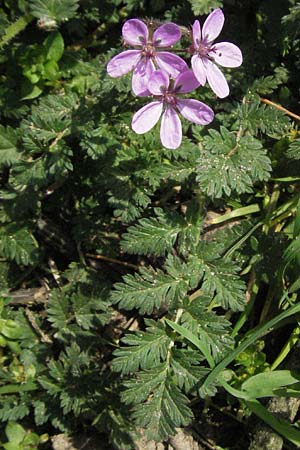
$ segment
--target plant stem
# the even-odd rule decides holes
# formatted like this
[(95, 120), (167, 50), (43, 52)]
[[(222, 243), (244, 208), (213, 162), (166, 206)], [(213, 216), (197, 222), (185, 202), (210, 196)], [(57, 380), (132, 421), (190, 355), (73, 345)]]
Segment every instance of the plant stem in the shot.
[(112, 263), (121, 265), (132, 268), (132, 269), (137, 270), (139, 269), (139, 266), (123, 261), (122, 261), (112, 258), (97, 254), (92, 254), (88, 253), (84, 256), (94, 259), (98, 259)]
[(270, 229), (270, 224), (268, 223), (277, 205), (279, 199), (280, 191), (280, 187), (278, 183), (277, 182), (274, 186), (272, 194), (269, 203), (267, 207), (265, 219), (265, 223), (263, 227), (263, 232), (268, 233)]
[(276, 358), (270, 368), (271, 370), (275, 370), (282, 362), (287, 356), (296, 343), (298, 342), (300, 333), (300, 327), (299, 325), (295, 327), (288, 340), (285, 344)]
[(255, 274), (252, 268), (252, 271), (251, 278), (254, 278), (249, 290), (251, 292), (250, 295), (250, 300), (247, 305), (245, 309), (239, 318), (235, 325), (231, 334), (232, 337), (235, 337), (243, 326), (247, 320), (252, 310), (254, 303), (256, 297), (259, 289), (259, 285), (256, 283), (255, 278)]
[(300, 121), (300, 116), (290, 111), (279, 104), (273, 102), (265, 98), (261, 98), (260, 101), (265, 104), (272, 106), (293, 118)]

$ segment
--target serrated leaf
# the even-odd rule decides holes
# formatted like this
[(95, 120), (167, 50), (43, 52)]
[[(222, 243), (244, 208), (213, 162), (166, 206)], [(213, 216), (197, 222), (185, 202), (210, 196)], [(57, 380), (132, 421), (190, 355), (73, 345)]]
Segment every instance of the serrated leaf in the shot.
[(286, 154), (288, 158), (296, 161), (300, 160), (300, 138), (296, 138), (298, 139), (295, 139), (290, 143), (288, 148)]
[(222, 259), (218, 259), (206, 265), (203, 281), (201, 288), (205, 294), (210, 296), (215, 295), (214, 301), (218, 304), (222, 306), (225, 310), (230, 309), (237, 311), (243, 310), (245, 306), (245, 293), (246, 287), (244, 282), (238, 275), (239, 267), (230, 261), (225, 261)]
[(201, 272), (198, 267), (197, 262), (191, 261), (190, 264), (185, 264), (178, 258), (174, 258), (169, 256), (166, 262), (166, 273), (159, 269), (155, 271), (152, 267), (141, 267), (139, 273), (132, 275), (127, 275), (123, 277), (123, 283), (115, 283), (111, 298), (113, 303), (119, 303), (120, 308), (129, 309), (138, 308), (141, 314), (152, 313), (154, 309), (159, 308), (164, 305), (170, 305), (174, 307), (178, 301), (184, 297), (190, 288), (193, 288), (201, 276)]
[(252, 188), (255, 182), (260, 181), (265, 181), (269, 178), (271, 169), (271, 163), (264, 150), (260, 141), (249, 135), (242, 136), (238, 143), (236, 140), (236, 135), (222, 126), (220, 132), (213, 130), (209, 130), (209, 136), (204, 137), (204, 147), (201, 151), (201, 155), (198, 161), (197, 178), (201, 189), (209, 196), (219, 198), (225, 195), (229, 196), (234, 191), (239, 194), (252, 192)]
[(28, 228), (15, 224), (8, 224), (0, 228), (0, 253), (4, 257), (10, 260), (15, 260), (18, 264), (22, 265), (26, 265), (35, 264), (38, 260), (39, 253), (38, 250), (38, 244)]
[(283, 112), (269, 105), (261, 104), (259, 100), (255, 101), (243, 103), (237, 107), (237, 120), (233, 126), (237, 129), (241, 126), (244, 131), (249, 131), (252, 135), (256, 135), (260, 131), (273, 138), (279, 139), (289, 131), (290, 125), (290, 120)]
[(161, 256), (171, 251), (179, 232), (184, 225), (184, 218), (175, 213), (164, 212), (161, 208), (156, 208), (155, 212), (157, 217), (139, 219), (138, 224), (128, 228), (126, 233), (122, 237), (121, 246), (127, 253), (142, 254), (147, 254), (149, 253)]
[(146, 429), (146, 434), (150, 439), (154, 439), (158, 441), (162, 441), (175, 434), (177, 427), (183, 427), (189, 425), (193, 417), (192, 411), (188, 406), (188, 399), (178, 388), (175, 384), (166, 380), (166, 382), (160, 384), (149, 398), (147, 402), (143, 403), (141, 406), (134, 408), (133, 414), (133, 418), (138, 425)]
[(230, 323), (222, 316), (218, 316), (215, 312), (207, 311), (207, 300), (201, 296), (190, 303), (184, 312), (181, 319), (181, 323), (196, 336), (198, 337), (202, 344), (209, 348), (209, 351), (213, 358), (214, 362), (219, 362), (233, 347), (234, 342), (230, 335)]
[(206, 0), (189, 0), (190, 5), (191, 3), (192, 10), (195, 16), (197, 16), (207, 14), (213, 10), (214, 9), (219, 8), (223, 6), (223, 1), (221, 0), (210, 0), (209, 2)]
[(199, 385), (199, 381), (207, 375), (210, 369), (200, 366), (200, 354), (196, 351), (192, 350), (178, 349), (174, 348), (171, 352), (170, 364), (176, 384), (181, 390), (182, 388), (187, 395), (193, 390), (194, 386)]
[(5, 165), (10, 165), (14, 163), (19, 159), (21, 154), (18, 150), (17, 145), (19, 137), (18, 132), (13, 129), (9, 126), (5, 128), (4, 126), (0, 125), (0, 165), (4, 164)]
[(29, 10), (31, 14), (39, 19), (52, 19), (59, 22), (67, 20), (75, 16), (79, 5), (77, 0), (31, 0), (29, 3)]
[(171, 382), (168, 376), (167, 364), (165, 363), (152, 370), (145, 371), (138, 373), (137, 377), (125, 383), (126, 389), (123, 395), (123, 401), (127, 404), (132, 403), (136, 405), (133, 410), (133, 417), (137, 425), (147, 429), (147, 437), (160, 441), (164, 440), (175, 432), (175, 428), (188, 425), (192, 418), (192, 413), (188, 406), (188, 400), (175, 384)]
[(161, 361), (165, 360), (167, 353), (168, 347), (171, 341), (167, 335), (164, 327), (161, 323), (150, 320), (146, 320), (147, 327), (145, 332), (140, 331), (132, 334), (127, 333), (121, 341), (123, 345), (118, 349), (114, 351), (113, 369), (124, 374), (135, 372), (140, 369), (149, 369), (159, 365)]
[(140, 219), (137, 224), (128, 228), (126, 233), (122, 235), (121, 245), (124, 250), (129, 253), (140, 254), (145, 254), (150, 253), (158, 256), (162, 256), (171, 251), (177, 239), (180, 251), (184, 254), (188, 253), (199, 240), (202, 222), (202, 214), (199, 214), (199, 206), (195, 207), (193, 203), (188, 206), (186, 216), (182, 216), (175, 212), (165, 211), (160, 208), (155, 209), (156, 217), (146, 218)]
[(25, 401), (22, 401), (22, 397), (20, 400), (15, 399), (11, 399), (11, 396), (9, 396), (9, 399), (3, 401), (0, 410), (0, 420), (4, 422), (11, 420), (15, 420), (16, 421), (22, 419), (29, 413), (29, 409)]

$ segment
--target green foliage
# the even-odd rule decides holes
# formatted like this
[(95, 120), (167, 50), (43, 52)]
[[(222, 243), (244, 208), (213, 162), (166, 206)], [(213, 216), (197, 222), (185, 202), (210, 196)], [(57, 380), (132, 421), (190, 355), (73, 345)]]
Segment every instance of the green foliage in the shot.
[(230, 324), (223, 316), (219, 316), (213, 312), (207, 311), (206, 306), (208, 302), (206, 298), (199, 297), (191, 302), (185, 310), (182, 316), (181, 323), (195, 335), (198, 335), (201, 340), (208, 348), (215, 362), (217, 362), (225, 356), (226, 352), (230, 351), (233, 345), (233, 341), (230, 335)]
[(209, 135), (204, 138), (203, 147), (198, 163), (197, 173), (197, 179), (202, 190), (208, 195), (213, 197), (220, 198), (224, 194), (228, 196), (233, 192), (239, 194), (252, 192), (254, 183), (258, 181), (266, 181), (270, 175), (271, 166), (270, 161), (266, 154), (266, 151), (259, 140), (250, 136), (243, 136), (237, 140), (236, 134), (221, 126), (220, 131), (210, 130)]
[[(113, 303), (119, 303), (120, 308), (129, 309), (137, 308), (142, 314), (146, 313), (148, 314), (159, 308), (168, 306), (171, 308), (175, 308), (179, 301), (183, 299), (194, 282), (194, 277), (199, 275), (196, 274), (198, 266), (196, 260), (189, 263), (184, 263), (178, 258), (169, 256), (166, 262), (166, 273), (159, 269), (156, 271), (152, 268), (140, 268), (139, 272), (134, 275), (126, 275), (123, 279), (123, 283), (116, 283), (111, 297)], [(195, 274), (192, 278), (191, 273)]]
[(300, 140), (299, 138), (295, 138), (297, 139), (292, 140), (289, 145), (287, 150), (286, 154), (289, 159), (298, 161), (300, 158)]
[(20, 152), (18, 151), (18, 147), (19, 135), (15, 130), (10, 127), (6, 127), (0, 126), (0, 165), (10, 165), (14, 163), (18, 160), (20, 156)]
[(164, 328), (161, 323), (150, 320), (146, 320), (145, 323), (147, 326), (146, 331), (133, 334), (132, 335), (128, 334), (122, 339), (122, 344), (127, 346), (114, 351), (115, 358), (113, 362), (113, 366), (114, 370), (121, 372), (125, 374), (138, 371), (139, 368), (144, 369), (149, 369), (159, 364), (160, 360), (165, 360), (171, 340), (166, 334)]
[(191, 4), (192, 10), (195, 16), (206, 14), (207, 14), (213, 10), (213, 9), (220, 8), (224, 5), (222, 0), (215, 0), (211, 1), (203, 0), (189, 0), (190, 4)]
[(174, 434), (175, 428), (189, 424), (192, 417), (190, 410), (187, 405), (187, 398), (171, 381), (168, 376), (167, 364), (162, 364), (153, 370), (149, 370), (139, 374), (138, 379), (129, 380), (126, 384), (126, 390), (123, 397), (126, 404), (136, 404), (144, 401), (141, 408), (140, 404), (134, 408), (133, 417), (137, 424), (148, 430), (147, 433), (149, 438), (154, 437), (156, 439), (163, 440), (168, 436)]
[(81, 334), (87, 335), (89, 331), (98, 326), (103, 325), (110, 320), (110, 310), (108, 300), (109, 285), (105, 285), (99, 282), (93, 272), (87, 272), (76, 265), (68, 270), (65, 275), (69, 281), (65, 289), (59, 289), (53, 290), (47, 310), (48, 314), (48, 319), (51, 323), (53, 328), (57, 330), (55, 336), (60, 339), (64, 339)]
[[(246, 130), (252, 134), (256, 135), (259, 131), (273, 138), (278, 139), (288, 132), (290, 124), (288, 117), (278, 110), (265, 104), (261, 105), (258, 102), (254, 101), (249, 103), (242, 103), (237, 110), (238, 121), (235, 125), (239, 124), (243, 130)], [(264, 88), (266, 91), (266, 83), (264, 83)]]
[(23, 97), (22, 100), (28, 100), (38, 97), (43, 91), (45, 83), (49, 86), (60, 77), (58, 62), (62, 57), (64, 50), (64, 41), (62, 35), (58, 32), (53, 32), (45, 39), (41, 46), (34, 45), (28, 46), (25, 53), (20, 56), (20, 64), (22, 68), (22, 73), (26, 79), (21, 87)]
[(162, 211), (159, 207), (155, 209), (156, 218), (140, 219), (137, 225), (128, 228), (127, 233), (123, 234), (121, 244), (123, 249), (128, 253), (141, 254), (151, 253), (158, 256), (162, 256), (171, 251), (177, 239), (180, 251), (184, 253), (186, 248), (191, 249), (193, 244), (197, 244), (200, 234), (202, 218), (197, 216), (197, 209), (195, 212), (195, 205), (190, 205), (185, 218), (175, 212)]
[(21, 226), (15, 223), (15, 224), (11, 224), (3, 225), (0, 232), (1, 233), (0, 242), (0, 254), (6, 258), (10, 260), (15, 260), (19, 265), (23, 265), (36, 264), (38, 261), (38, 246), (37, 242), (32, 234), (29, 229), (25, 226)]
[(230, 261), (225, 261), (222, 259), (218, 259), (210, 263), (206, 264), (202, 288), (204, 292), (211, 295), (215, 293), (214, 301), (225, 309), (231, 309), (235, 311), (244, 309), (245, 303), (245, 296), (244, 298), (245, 287), (244, 283), (238, 275), (239, 268), (235, 264)]
[(62, 22), (67, 20), (75, 16), (79, 5), (77, 0), (52, 0), (48, 1), (44, 0), (30, 0), (29, 5), (29, 9), (31, 14), (41, 20), (46, 21), (52, 20), (56, 22)]
[[(0, 200), (0, 420), (6, 432), (1, 438), (4, 448), (23, 450), (40, 446), (47, 432), (51, 436), (61, 432), (72, 435), (87, 431), (101, 435), (107, 448), (130, 450), (138, 446), (139, 432), (166, 445), (177, 430), (195, 422), (205, 424), (205, 398), (217, 394), (218, 411), (227, 410), (228, 416), (218, 413), (218, 422), (226, 427), (237, 407), (244, 412), (243, 423), (251, 431), (248, 419), (251, 410), (293, 442), (299, 442), (296, 430), (273, 420), (256, 398), (263, 395), (300, 395), (285, 357), (298, 339), (297, 327), (289, 337), (291, 321), (299, 310), (299, 131), (296, 113), (299, 102), (299, 6), (297, 2), (258, 2), (190, 0), (178, 2), (127, 0), (52, 0), (4, 1), (0, 11)], [(183, 143), (176, 151), (162, 148), (157, 127), (141, 136), (131, 130), (132, 115), (147, 102), (131, 94), (131, 75), (110, 79), (105, 68), (109, 60), (122, 50), (121, 29), (126, 18), (153, 19), (155, 26), (169, 20), (182, 26), (182, 48), (190, 48), (190, 28), (196, 18), (203, 22), (207, 13), (220, 6), (227, 18), (219, 41), (234, 42), (242, 49), (244, 62), (240, 68), (223, 70), (231, 90), (227, 99), (216, 99), (205, 84), (190, 95), (214, 108), (215, 118), (209, 128), (183, 122)], [(232, 443), (221, 432), (214, 445), (232, 450), (249, 446), (245, 439)], [(269, 370), (283, 361), (288, 367), (282, 371)], [(190, 54), (179, 53), (190, 64)]]
[(48, 363), (49, 372), (47, 376), (39, 376), (39, 382), (44, 389), (48, 392), (50, 396), (58, 397), (59, 399), (63, 414), (67, 414), (72, 410), (76, 416), (84, 409), (88, 400), (86, 397), (91, 379), (86, 376), (90, 362), (87, 352), (82, 352), (77, 344), (72, 343), (70, 347), (66, 347), (64, 353), (61, 353), (58, 362), (53, 359)]
[(6, 450), (37, 450), (39, 445), (40, 444), (45, 442), (49, 439), (47, 435), (39, 436), (38, 434), (31, 432), (27, 432), (19, 423), (13, 422), (8, 422), (8, 423), (5, 429), (5, 433), (9, 442), (3, 444), (3, 448)]

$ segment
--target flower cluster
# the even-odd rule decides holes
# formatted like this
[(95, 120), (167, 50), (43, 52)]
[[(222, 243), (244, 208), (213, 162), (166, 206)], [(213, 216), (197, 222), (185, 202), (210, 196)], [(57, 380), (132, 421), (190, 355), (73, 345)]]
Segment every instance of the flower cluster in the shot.
[(202, 125), (210, 123), (214, 117), (212, 109), (207, 105), (197, 100), (180, 98), (182, 94), (188, 93), (207, 82), (217, 97), (223, 98), (229, 95), (228, 83), (219, 66), (232, 68), (240, 66), (242, 62), (242, 55), (240, 49), (232, 43), (228, 42), (213, 43), (219, 35), (224, 25), (224, 15), (221, 9), (216, 9), (206, 18), (202, 30), (200, 23), (197, 19), (192, 26), (191, 44), (186, 53), (191, 56), (191, 70), (183, 59), (174, 53), (174, 45), (181, 39), (181, 32), (179, 26), (173, 23), (166, 23), (153, 30), (152, 26), (147, 27), (145, 23), (138, 19), (131, 19), (125, 22), (122, 29), (123, 43), (134, 48), (126, 50), (111, 59), (107, 66), (107, 72), (112, 77), (118, 77), (133, 71), (132, 82), (132, 90), (136, 96), (152, 96), (154, 100), (139, 110), (134, 116), (132, 122), (132, 127), (135, 132), (141, 134), (151, 130), (162, 116), (160, 135), (162, 143), (166, 148), (175, 149), (180, 146), (182, 137), (182, 130), (178, 112), (191, 122)]

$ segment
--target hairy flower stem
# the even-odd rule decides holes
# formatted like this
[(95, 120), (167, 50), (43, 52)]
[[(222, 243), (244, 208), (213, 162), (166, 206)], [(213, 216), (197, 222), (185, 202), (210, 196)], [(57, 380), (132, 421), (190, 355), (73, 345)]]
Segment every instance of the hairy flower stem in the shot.
[(0, 42), (0, 49), (4, 46), (22, 31), (26, 28), (26, 27), (34, 18), (33, 16), (29, 15), (25, 15), (20, 17), (17, 21), (12, 24), (6, 29), (5, 33)]
[[(176, 340), (172, 339), (168, 347), (166, 360), (167, 364), (166, 368), (167, 367), (169, 366), (169, 363), (171, 355), (171, 351), (174, 345), (175, 345), (175, 341)], [(184, 309), (183, 308), (179, 308), (177, 311), (176, 316), (174, 322), (175, 323), (177, 324), (179, 321), (184, 311)], [(173, 333), (176, 335), (176, 332)]]

